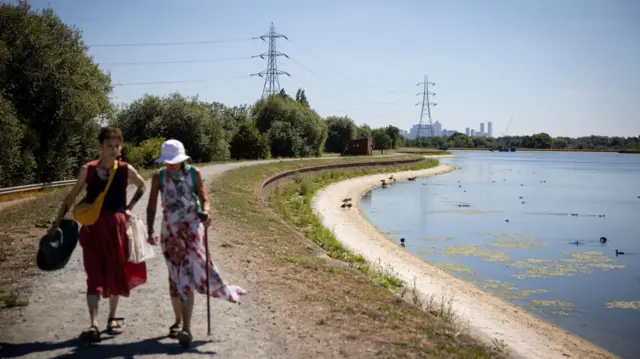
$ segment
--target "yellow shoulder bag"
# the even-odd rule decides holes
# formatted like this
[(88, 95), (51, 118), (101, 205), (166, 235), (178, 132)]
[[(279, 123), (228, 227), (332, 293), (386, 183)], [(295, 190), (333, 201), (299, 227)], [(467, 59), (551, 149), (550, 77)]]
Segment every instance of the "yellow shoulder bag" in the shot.
[(97, 197), (93, 203), (89, 203), (83, 202), (75, 206), (72, 214), (75, 221), (84, 226), (87, 226), (96, 223), (100, 215), (104, 200), (107, 192), (113, 180), (118, 168), (118, 162), (117, 159), (114, 163), (112, 170), (107, 183), (104, 189)]

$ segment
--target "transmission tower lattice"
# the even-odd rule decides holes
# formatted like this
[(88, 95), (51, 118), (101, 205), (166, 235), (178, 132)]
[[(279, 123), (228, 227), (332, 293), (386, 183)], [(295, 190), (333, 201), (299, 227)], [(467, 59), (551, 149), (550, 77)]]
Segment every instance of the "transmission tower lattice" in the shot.
[(268, 43), (269, 45), (268, 52), (259, 55), (251, 56), (254, 58), (259, 57), (263, 59), (267, 58), (267, 66), (266, 70), (250, 75), (253, 76), (257, 75), (265, 78), (265, 80), (262, 94), (262, 98), (266, 98), (280, 91), (279, 75), (283, 75), (292, 76), (287, 72), (278, 70), (277, 59), (278, 56), (284, 56), (289, 58), (288, 54), (278, 52), (276, 48), (276, 38), (283, 38), (288, 39), (285, 35), (276, 33), (274, 23), (272, 22), (268, 33), (259, 37), (255, 37), (254, 39), (261, 39), (265, 42), (268, 37)]
[(416, 95), (422, 95), (422, 102), (415, 105), (417, 106), (421, 106), (420, 119), (416, 137), (420, 146), (422, 143), (420, 139), (420, 133), (422, 128), (425, 111), (428, 119), (430, 137), (434, 137), (433, 129), (433, 125), (431, 113), (431, 106), (437, 106), (437, 103), (433, 102), (430, 102), (430, 96), (435, 96), (437, 93), (429, 91), (429, 86), (434, 86), (435, 83), (428, 81), (428, 76), (425, 74), (424, 81), (417, 84), (417, 86), (423, 85), (423, 91)]

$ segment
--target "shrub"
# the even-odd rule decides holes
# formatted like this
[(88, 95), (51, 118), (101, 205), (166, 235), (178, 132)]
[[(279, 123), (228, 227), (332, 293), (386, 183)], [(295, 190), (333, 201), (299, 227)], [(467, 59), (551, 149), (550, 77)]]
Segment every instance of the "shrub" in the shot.
[(239, 126), (237, 131), (232, 138), (230, 142), (230, 149), (231, 157), (235, 159), (265, 159), (270, 158), (269, 141), (267, 137), (258, 131), (254, 123), (248, 121), (244, 121)]
[(152, 166), (154, 162), (160, 155), (161, 146), (165, 139), (163, 138), (152, 138), (142, 142), (141, 146), (134, 146), (130, 144), (126, 144), (123, 156), (123, 159), (135, 167), (146, 168)]

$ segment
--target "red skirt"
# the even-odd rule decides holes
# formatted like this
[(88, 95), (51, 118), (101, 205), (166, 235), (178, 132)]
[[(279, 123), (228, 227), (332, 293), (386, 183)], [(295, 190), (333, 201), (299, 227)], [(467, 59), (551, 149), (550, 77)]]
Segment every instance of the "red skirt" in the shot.
[(84, 266), (87, 277), (87, 295), (99, 295), (105, 298), (112, 296), (129, 296), (130, 290), (147, 282), (146, 266), (144, 262), (137, 264), (129, 262), (128, 239), (126, 235), (127, 223), (125, 214), (120, 212), (102, 211), (98, 220), (95, 224), (81, 227), (79, 238), (79, 242), (82, 248)]

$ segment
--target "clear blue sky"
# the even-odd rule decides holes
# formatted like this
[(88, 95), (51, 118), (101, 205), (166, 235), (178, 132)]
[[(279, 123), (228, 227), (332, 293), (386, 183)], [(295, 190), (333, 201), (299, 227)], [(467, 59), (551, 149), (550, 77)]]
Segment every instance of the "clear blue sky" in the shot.
[[(508, 134), (528, 134), (544, 131), (554, 136), (611, 135), (640, 136), (640, 0), (459, 0), (451, 1), (405, 0), (285, 0), (254, 1), (188, 0), (179, 1), (157, 0), (39, 0), (31, 2), (35, 8), (51, 6), (64, 21), (81, 29), (88, 45), (108, 44), (248, 39), (266, 33), (272, 20), (277, 31), (288, 36), (291, 41), (278, 40), (278, 50), (287, 53), (293, 60), (279, 58), (279, 67), (293, 76), (280, 78), (281, 85), (292, 95), (299, 86), (305, 88), (311, 105), (323, 116), (347, 114), (359, 124), (366, 123), (374, 127), (390, 124), (406, 129), (419, 121), (417, 85), (426, 73), (435, 84), (433, 119), (440, 121), (445, 129), (464, 131), (465, 127), (479, 129), (479, 122), (494, 121), (494, 136), (505, 130), (510, 117), (514, 118)], [(204, 79), (199, 82), (115, 86), (113, 96), (116, 102), (130, 102), (146, 93), (164, 95), (175, 91), (230, 105), (251, 103), (261, 96), (264, 79), (247, 76), (265, 69), (266, 60), (244, 58), (266, 52), (268, 45), (260, 40), (197, 45), (152, 47), (92, 47), (90, 53), (101, 66), (111, 72), (113, 84)], [(109, 63), (222, 59), (243, 58), (213, 62), (131, 66), (114, 65)]]

